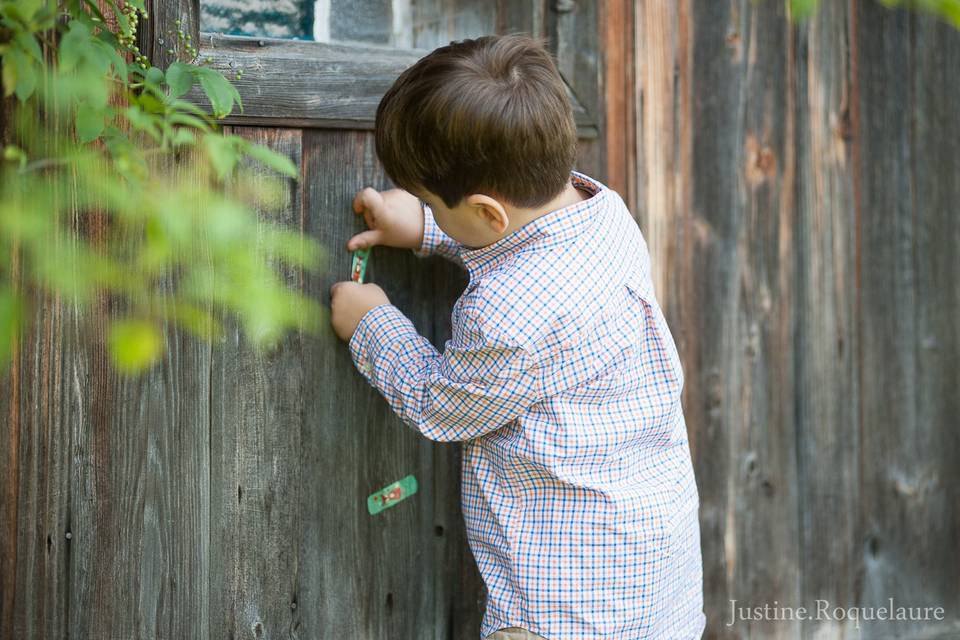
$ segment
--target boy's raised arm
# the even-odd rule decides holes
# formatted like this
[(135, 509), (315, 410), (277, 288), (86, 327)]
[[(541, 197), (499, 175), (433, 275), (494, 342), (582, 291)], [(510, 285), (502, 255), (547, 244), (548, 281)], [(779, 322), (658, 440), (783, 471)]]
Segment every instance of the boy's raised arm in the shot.
[[(507, 424), (543, 397), (543, 388), (534, 357), (523, 348), (505, 343), (488, 343), (479, 331), (466, 328), (461, 339), (448, 341), (442, 355), (425, 338), (418, 334), (410, 320), (390, 303), (372, 308), (364, 315), (349, 342), (350, 353), (359, 371), (370, 384), (379, 390), (393, 410), (402, 420), (429, 439), (436, 441), (462, 441), (476, 438)], [(468, 318), (467, 324), (476, 327)]]

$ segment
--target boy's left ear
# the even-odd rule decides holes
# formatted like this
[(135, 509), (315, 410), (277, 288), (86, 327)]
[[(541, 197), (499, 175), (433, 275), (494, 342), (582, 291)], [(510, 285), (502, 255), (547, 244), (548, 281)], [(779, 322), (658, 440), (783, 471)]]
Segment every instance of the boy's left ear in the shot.
[(509, 224), (509, 217), (504, 207), (500, 202), (493, 198), (482, 194), (473, 194), (467, 197), (466, 203), (491, 226), (492, 229), (498, 233), (502, 233)]

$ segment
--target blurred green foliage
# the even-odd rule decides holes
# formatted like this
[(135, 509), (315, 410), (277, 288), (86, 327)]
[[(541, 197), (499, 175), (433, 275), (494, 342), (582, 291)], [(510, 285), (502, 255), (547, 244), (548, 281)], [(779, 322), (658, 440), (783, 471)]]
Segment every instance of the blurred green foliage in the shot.
[[(227, 317), (238, 318), (246, 336), (257, 345), (271, 345), (290, 329), (315, 329), (322, 320), (323, 307), (286, 286), (283, 269), (319, 267), (323, 256), (317, 243), (267, 217), (287, 205), (291, 181), (299, 173), (290, 159), (240, 137), (220, 133), (215, 122), (243, 105), (234, 86), (217, 71), (192, 62), (197, 50), (185, 42), (184, 57), (162, 70), (151, 65), (135, 44), (137, 24), (149, 18), (141, 0), (123, 3), (92, 1), (0, 0), (0, 51), (7, 124), (0, 181), (0, 372), (8, 365), (15, 343), (42, 296), (52, 295), (84, 309), (95, 307), (107, 321), (105, 340), (117, 369), (133, 373), (153, 364), (164, 352), (164, 325), (171, 323), (207, 340), (218, 336)], [(214, 111), (212, 116), (183, 97), (196, 85), (207, 96)]]
[[(960, 29), (960, 0), (876, 0), (888, 8), (902, 7), (931, 13), (950, 23), (954, 27)], [(791, 15), (794, 19), (801, 20), (806, 18), (814, 13), (820, 4), (820, 0), (788, 0)]]

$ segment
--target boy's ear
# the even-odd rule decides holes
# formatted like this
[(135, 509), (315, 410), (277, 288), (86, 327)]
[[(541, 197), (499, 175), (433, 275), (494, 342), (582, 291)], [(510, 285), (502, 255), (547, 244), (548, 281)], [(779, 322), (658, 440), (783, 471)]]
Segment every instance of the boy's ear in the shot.
[(472, 194), (466, 198), (466, 204), (489, 225), (496, 233), (501, 233), (506, 229), (509, 224), (509, 218), (505, 209), (501, 203), (494, 198), (481, 194)]

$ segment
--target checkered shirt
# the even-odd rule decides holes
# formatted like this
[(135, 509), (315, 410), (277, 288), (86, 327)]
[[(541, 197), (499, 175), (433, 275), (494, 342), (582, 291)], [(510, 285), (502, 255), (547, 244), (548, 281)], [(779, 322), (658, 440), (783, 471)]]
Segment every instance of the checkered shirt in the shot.
[(355, 365), (405, 423), (433, 441), (462, 441), (462, 505), (468, 540), (488, 593), (481, 629), (482, 638), (504, 627), (521, 627), (550, 640), (663, 638), (669, 640), (699, 638), (704, 628), (698, 501), (680, 398), (683, 374), (672, 337), (655, 297), (646, 242), (619, 194), (582, 173), (572, 171), (571, 183), (593, 195), (589, 199), (546, 213), (490, 245), (470, 250), (443, 233), (424, 203), (424, 240), (417, 257), (440, 254), (466, 267), (470, 282), (452, 310), (452, 337), (439, 353), (393, 304), (378, 305), (363, 316), (348, 345)]

